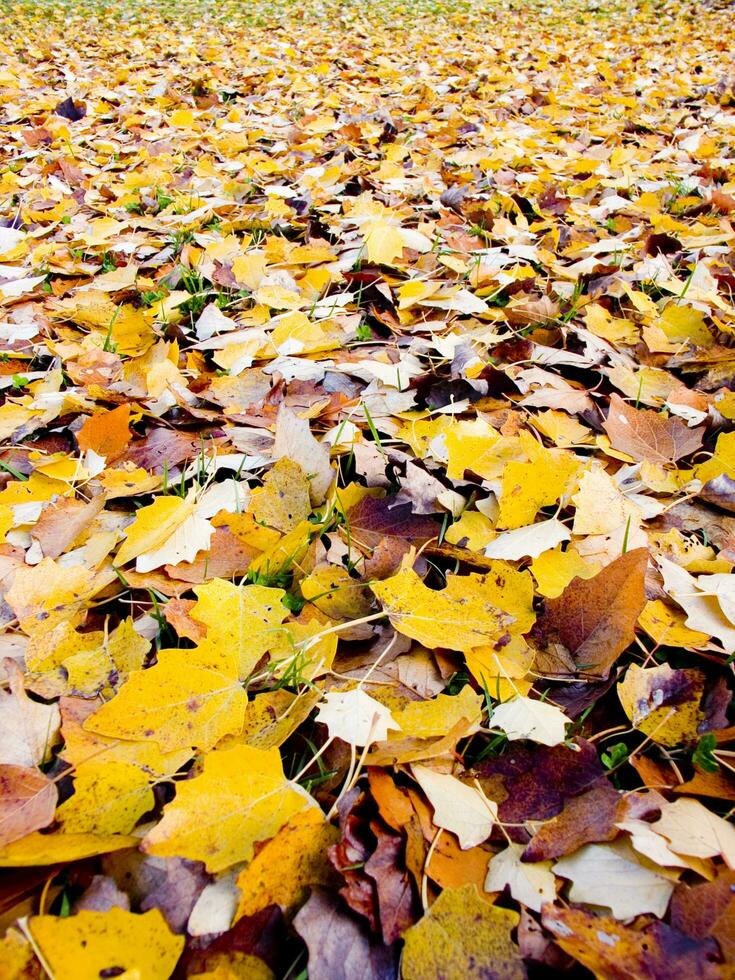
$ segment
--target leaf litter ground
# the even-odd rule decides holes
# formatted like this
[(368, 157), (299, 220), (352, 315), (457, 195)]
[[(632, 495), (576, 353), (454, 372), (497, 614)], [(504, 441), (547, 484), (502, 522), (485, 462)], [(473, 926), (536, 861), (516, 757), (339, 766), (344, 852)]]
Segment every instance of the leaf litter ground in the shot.
[(43, 3), (6, 3), (1, 14), (0, 285), (0, 591), (0, 864), (3, 868), (0, 976), (84, 980), (101, 977), (521, 978), (566, 973), (604, 977), (732, 976), (735, 863), (732, 692), (735, 645), (735, 226), (734, 106), (731, 14), (713, 4), (312, 3)]

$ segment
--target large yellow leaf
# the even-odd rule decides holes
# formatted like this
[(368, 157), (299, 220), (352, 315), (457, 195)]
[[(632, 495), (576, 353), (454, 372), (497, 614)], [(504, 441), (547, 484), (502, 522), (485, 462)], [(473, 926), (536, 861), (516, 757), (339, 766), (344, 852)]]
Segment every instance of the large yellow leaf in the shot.
[(196, 588), (197, 602), (191, 610), (192, 618), (208, 627), (206, 637), (200, 644), (200, 650), (209, 654), (214, 662), (221, 653), (235, 657), (240, 678), (247, 677), (264, 654), (277, 652), (279, 659), (292, 652), (287, 629), (281, 625), (289, 612), (281, 601), (285, 594), (285, 590), (257, 585), (235, 585), (222, 579), (215, 579)]
[(115, 697), (87, 720), (83, 726), (86, 730), (114, 738), (155, 741), (164, 753), (187, 747), (209, 748), (224, 736), (239, 731), (242, 726), (247, 697), (233, 674), (208, 666), (197, 650), (170, 650), (159, 652), (157, 664), (146, 670), (134, 671)]
[(124, 971), (140, 980), (168, 980), (184, 948), (184, 937), (172, 934), (161, 912), (155, 908), (139, 916), (116, 907), (104, 912), (86, 911), (64, 918), (46, 915), (32, 917), (29, 924), (31, 934), (56, 980), (97, 980), (105, 976), (115, 976)]
[(529, 628), (534, 619), (532, 608), (533, 584), (527, 573), (517, 572), (502, 562), (496, 562), (498, 574), (460, 576), (449, 574), (446, 578), (446, 588), (440, 591), (429, 589), (414, 571), (405, 567), (395, 576), (371, 586), (398, 631), (417, 640), (429, 648), (443, 647), (463, 651), (482, 646), (492, 645), (511, 632), (522, 632)]
[(255, 842), (272, 837), (294, 814), (316, 804), (303, 789), (285, 778), (278, 749), (260, 750), (246, 745), (209, 753), (204, 760), (201, 776), (178, 783), (176, 798), (165, 807), (162, 821), (144, 837), (143, 847), (148, 853), (163, 856), (177, 856), (205, 862), (208, 871), (216, 873), (238, 862), (250, 860)]
[(103, 760), (89, 762), (78, 769), (74, 779), (74, 794), (57, 809), (56, 818), (64, 832), (100, 834), (127, 834), (131, 832), (142, 815), (154, 807), (154, 798), (150, 783), (150, 777), (137, 766), (130, 763)]
[[(511, 461), (504, 467), (501, 484), (500, 510), (498, 520), (498, 528), (518, 528), (532, 523), (540, 508), (555, 504), (562, 495), (572, 490), (581, 464), (573, 453), (562, 450), (547, 450), (540, 447), (531, 450), (534, 456), (527, 462)], [(524, 449), (534, 439), (524, 440)]]
[(519, 916), (516, 912), (490, 905), (480, 897), (475, 886), (471, 884), (458, 889), (448, 889), (443, 892), (420, 921), (404, 933), (405, 943), (402, 960), (402, 975), (405, 980), (478, 980), (486, 978), (497, 980), (525, 980), (526, 974), (518, 947), (512, 938), (511, 931), (518, 926)]
[(84, 833), (61, 833), (45, 834), (34, 832), (0, 849), (0, 867), (27, 867), (42, 866), (65, 863), (136, 846), (140, 843), (138, 838), (119, 835), (108, 835), (102, 836)]

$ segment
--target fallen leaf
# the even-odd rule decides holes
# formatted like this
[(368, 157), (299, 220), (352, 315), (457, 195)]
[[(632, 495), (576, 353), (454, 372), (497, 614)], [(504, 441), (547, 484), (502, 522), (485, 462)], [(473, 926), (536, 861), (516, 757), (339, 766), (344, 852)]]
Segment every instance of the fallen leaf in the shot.
[(569, 650), (580, 673), (605, 678), (618, 657), (632, 641), (636, 622), (645, 604), (644, 577), (649, 555), (645, 549), (636, 549), (621, 556), (589, 580), (574, 579), (557, 598), (548, 600), (539, 627), (547, 637), (557, 638)]
[(492, 726), (501, 729), (511, 741), (524, 738), (549, 746), (558, 745), (565, 740), (565, 727), (570, 721), (559, 708), (545, 702), (521, 696), (519, 696), (494, 707), (491, 719)]
[(57, 790), (55, 784), (37, 768), (26, 768), (14, 765), (0, 765), (0, 847), (4, 847), (9, 843), (47, 826), (53, 821), (57, 799)]
[(673, 417), (666, 418), (651, 410), (639, 410), (624, 402), (616, 393), (610, 398), (610, 409), (604, 427), (614, 447), (638, 460), (664, 464), (675, 462), (697, 450), (702, 444), (703, 428), (690, 428), (682, 421)]
[(526, 975), (518, 947), (510, 934), (520, 921), (517, 913), (488, 904), (480, 898), (474, 885), (468, 885), (461, 888), (443, 891), (423, 918), (406, 932), (402, 961), (402, 975), (408, 980), (429, 980), (438, 976), (451, 980), (472, 980), (482, 978), (489, 980), (523, 980)]
[(95, 980), (113, 970), (117, 973), (130, 971), (136, 973), (144, 980), (167, 980), (176, 965), (184, 946), (184, 938), (170, 934), (160, 913), (155, 910), (139, 915), (114, 908), (106, 912), (86, 911), (64, 918), (47, 915), (33, 916), (29, 922), (29, 929), (53, 975), (61, 977), (73, 976), (83, 980)]
[(144, 837), (142, 846), (147, 853), (162, 856), (176, 856), (203, 861), (210, 872), (221, 871), (240, 861), (250, 860), (255, 842), (271, 837), (295, 814), (315, 805), (307, 793), (284, 777), (278, 749), (260, 750), (245, 745), (210, 753), (205, 757), (201, 774), (177, 784), (176, 798), (164, 808), (163, 819)]
[(488, 838), (497, 819), (497, 807), (493, 801), (489, 800), (476, 788), (460, 781), (453, 775), (436, 771), (427, 767), (413, 765), (412, 770), (413, 774), (430, 803), (434, 812), (433, 820), (436, 826), (456, 834), (462, 849), (467, 849), (483, 842)]

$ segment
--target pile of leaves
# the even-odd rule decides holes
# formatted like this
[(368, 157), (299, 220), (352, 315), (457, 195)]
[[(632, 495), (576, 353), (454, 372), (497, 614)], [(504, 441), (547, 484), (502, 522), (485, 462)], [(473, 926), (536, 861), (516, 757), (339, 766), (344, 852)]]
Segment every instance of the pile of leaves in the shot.
[(731, 13), (715, 4), (474, 3), (469, 0), (273, 2), (9, 2), (0, 13), (0, 682), (0, 973), (6, 978), (330, 978), (518, 978), (565, 973), (603, 977), (733, 976), (735, 896), (735, 728), (730, 710), (735, 649), (735, 94), (727, 60), (734, 39)]

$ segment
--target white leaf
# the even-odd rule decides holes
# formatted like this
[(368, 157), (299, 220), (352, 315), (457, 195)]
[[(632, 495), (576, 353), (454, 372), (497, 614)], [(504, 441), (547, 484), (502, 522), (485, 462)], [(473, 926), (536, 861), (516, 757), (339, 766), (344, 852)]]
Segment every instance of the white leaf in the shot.
[(570, 540), (571, 536), (567, 528), (559, 520), (552, 519), (538, 523), (503, 532), (485, 548), (485, 556), (493, 558), (515, 561), (525, 557), (536, 558), (543, 553), (552, 549), (562, 542)]
[(650, 823), (640, 819), (631, 818), (615, 824), (618, 828), (629, 833), (632, 846), (637, 852), (653, 862), (664, 867), (689, 867), (690, 863), (687, 859), (677, 854), (671, 849), (669, 841), (655, 831)]
[(37, 286), (45, 280), (45, 276), (32, 277), (12, 280), (0, 283), (0, 298), (17, 298), (17, 297), (31, 291)]
[(47, 756), (56, 739), (60, 726), (60, 713), (57, 704), (46, 705), (30, 700), (24, 690), (22, 673), (17, 663), (7, 658), (4, 664), (9, 680), (10, 692), (0, 691), (0, 764), (33, 767), (41, 764)]
[(657, 559), (664, 581), (665, 590), (687, 613), (686, 625), (693, 629), (704, 633), (717, 639), (728, 654), (735, 653), (735, 628), (724, 614), (717, 596), (709, 593), (703, 587), (708, 576), (701, 576), (699, 580), (668, 559), (662, 557)]
[(513, 898), (527, 907), (537, 912), (541, 911), (543, 904), (554, 901), (556, 897), (555, 877), (551, 870), (551, 861), (545, 861), (532, 863), (520, 861), (525, 847), (511, 842), (506, 849), (493, 857), (489, 864), (484, 887), (486, 892), (500, 892), (507, 886)]
[(478, 790), (463, 783), (453, 775), (441, 773), (427, 767), (414, 765), (412, 769), (413, 774), (434, 810), (434, 825), (456, 834), (462, 849), (467, 849), (481, 843), (487, 839), (497, 818), (497, 806), (493, 801), (489, 800)]
[(399, 730), (400, 726), (395, 722), (389, 709), (371, 697), (360, 687), (344, 692), (328, 692), (320, 705), (316, 720), (327, 725), (330, 737), (336, 737), (356, 747), (362, 747), (376, 741), (385, 741), (389, 729)]
[(330, 464), (328, 447), (317, 441), (311, 433), (308, 421), (301, 418), (281, 403), (276, 422), (275, 441), (273, 449), (273, 461), (286, 457), (299, 464), (310, 481), (310, 494), (313, 505), (323, 502), (333, 480), (335, 473)]
[(238, 328), (238, 324), (234, 321), (224, 315), (215, 303), (210, 303), (204, 308), (197, 321), (195, 327), (197, 339), (201, 341), (210, 339), (213, 335), (234, 330)]
[(673, 882), (638, 863), (631, 847), (616, 842), (615, 844), (587, 844), (570, 856), (564, 857), (554, 865), (553, 872), (573, 881), (568, 895), (571, 901), (584, 903), (609, 908), (617, 919), (627, 919), (646, 913), (652, 913), (660, 918), (665, 914), (674, 886)]
[(214, 530), (212, 523), (195, 513), (187, 518), (160, 547), (138, 556), (136, 560), (136, 572), (145, 573), (166, 564), (175, 565), (181, 562), (193, 562), (200, 550), (209, 549)]
[(205, 886), (194, 904), (187, 923), (187, 933), (192, 936), (210, 935), (225, 932), (229, 929), (239, 902), (240, 894), (236, 881), (239, 874), (239, 869), (225, 874), (211, 883)]
[(674, 802), (661, 805), (661, 818), (652, 825), (654, 831), (664, 836), (670, 842), (672, 850), (683, 855), (704, 858), (722, 856), (729, 868), (735, 869), (735, 827), (726, 820), (710, 811), (698, 801), (691, 799), (679, 799)]
[(556, 746), (565, 740), (565, 725), (570, 722), (559, 707), (523, 696), (519, 696), (495, 707), (491, 719), (491, 726), (503, 730), (510, 740), (527, 739), (549, 746)]
[(11, 251), (22, 241), (26, 238), (26, 232), (18, 229), (6, 227), (0, 227), (0, 255)]

